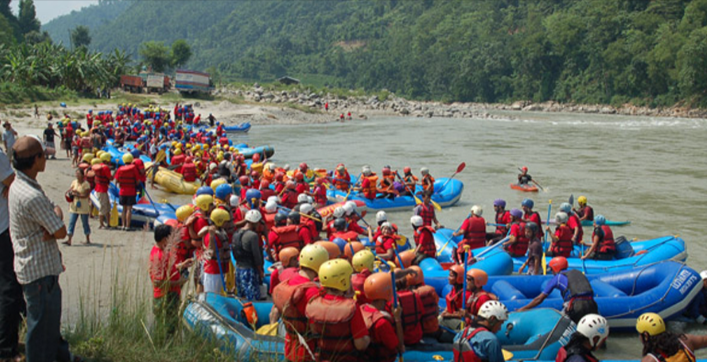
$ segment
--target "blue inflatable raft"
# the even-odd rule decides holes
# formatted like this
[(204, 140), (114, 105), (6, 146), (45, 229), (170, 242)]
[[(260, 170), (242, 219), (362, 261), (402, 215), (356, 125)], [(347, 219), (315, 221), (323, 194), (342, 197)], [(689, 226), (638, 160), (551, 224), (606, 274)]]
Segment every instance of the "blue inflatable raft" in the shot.
[[(268, 336), (256, 334), (252, 328), (242, 317), (243, 303), (238, 299), (224, 297), (210, 293), (201, 295), (186, 306), (182, 319), (189, 328), (207, 338), (216, 337), (222, 344), (222, 348), (236, 352), (236, 360), (284, 360), (284, 339), (280, 336)], [(531, 311), (511, 314), (497, 334), (504, 348), (514, 354), (514, 359), (540, 359), (549, 360), (554, 358), (562, 345), (566, 344), (570, 336), (575, 330), (574, 324), (554, 309), (538, 309)], [(452, 344), (441, 344), (434, 340), (425, 340), (416, 346), (407, 346), (403, 357), (405, 361), (426, 361), (453, 360)], [(272, 302), (252, 302), (259, 318), (255, 326), (256, 330), (269, 322), (268, 316), (272, 307)]]
[(246, 133), (250, 130), (251, 126), (252, 125), (248, 122), (244, 122), (237, 125), (225, 126), (223, 126), (223, 130), (227, 133)]
[[(688, 257), (684, 240), (674, 236), (667, 236), (643, 241), (619, 243), (617, 253), (614, 260), (597, 260), (589, 259), (582, 261), (579, 257), (582, 252), (581, 246), (575, 246), (570, 258), (568, 258), (569, 268), (581, 270), (587, 274), (593, 274), (630, 269), (666, 260), (685, 261)], [(462, 240), (462, 236), (454, 237), (447, 245), (446, 242), (454, 231), (449, 229), (439, 229), (434, 235), (438, 251), (446, 244), (438, 259), (441, 263), (452, 261), (452, 254), (457, 245), (456, 243)], [(514, 264), (514, 271), (518, 271), (527, 258), (523, 257), (513, 258)], [(489, 257), (497, 253), (507, 253), (499, 247), (487, 253), (484, 257)], [(472, 250), (475, 255), (483, 252), (486, 248)], [(548, 263), (552, 257), (546, 257)]]
[[(118, 148), (114, 146), (112, 140), (108, 140), (102, 150), (109, 153), (111, 156), (111, 161), (114, 165), (121, 166), (125, 165), (121, 157), (127, 152), (128, 152), (134, 148), (134, 144), (127, 145), (123, 148)], [(151, 160), (148, 156), (144, 155), (140, 155), (140, 159), (144, 162), (151, 162)]]
[[(180, 206), (167, 203), (156, 203), (153, 204), (149, 203), (140, 203), (133, 205), (132, 210), (131, 226), (142, 226), (146, 223), (152, 225), (158, 217), (162, 216), (165, 220), (170, 219), (176, 219), (175, 210)], [(108, 194), (111, 206), (115, 203), (120, 216), (122, 212), (122, 207), (119, 203), (119, 189), (112, 183), (110, 183)], [(90, 199), (95, 208), (100, 208), (100, 203), (95, 190), (90, 193)]]
[[(699, 273), (679, 262), (667, 261), (629, 270), (625, 270), (588, 276), (593, 289), (600, 314), (609, 320), (612, 329), (631, 331), (635, 328), (636, 319), (643, 313), (651, 312), (659, 314), (666, 320), (679, 316), (703, 287)], [(524, 306), (539, 295), (552, 276), (491, 276), (484, 289), (493, 293), (512, 311)], [(562, 310), (564, 302), (559, 292), (554, 290), (539, 307)], [(448, 285), (442, 285), (426, 278), (426, 283), (434, 287), (440, 295), (446, 295), (452, 288)], [(446, 307), (445, 301), (441, 297), (439, 306)]]
[[(351, 192), (348, 196), (348, 200), (359, 200), (364, 202), (369, 210), (386, 210), (390, 211), (397, 210), (408, 210), (416, 206), (416, 200), (411, 196), (400, 196), (393, 199), (383, 198), (381, 194), (377, 195), (380, 197), (373, 200), (363, 197), (360, 193)], [(462, 182), (456, 179), (440, 178), (435, 181), (435, 192), (432, 197), (432, 201), (437, 202), (442, 208), (450, 207), (458, 202), (461, 197), (464, 186)], [(332, 189), (327, 191), (327, 196), (330, 202), (340, 202), (344, 200), (348, 193)], [(422, 187), (418, 185), (416, 188), (416, 193), (422, 192)], [(351, 182), (355, 182), (353, 176)]]

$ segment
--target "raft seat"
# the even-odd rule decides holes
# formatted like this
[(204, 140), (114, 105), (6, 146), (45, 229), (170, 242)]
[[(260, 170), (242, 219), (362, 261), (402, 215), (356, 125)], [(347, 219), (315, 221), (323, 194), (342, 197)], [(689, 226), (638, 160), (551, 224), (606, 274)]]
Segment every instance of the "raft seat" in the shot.
[(605, 282), (598, 279), (592, 279), (591, 282), (592, 289), (594, 290), (595, 297), (607, 297), (612, 298), (625, 297), (629, 296), (625, 292)]

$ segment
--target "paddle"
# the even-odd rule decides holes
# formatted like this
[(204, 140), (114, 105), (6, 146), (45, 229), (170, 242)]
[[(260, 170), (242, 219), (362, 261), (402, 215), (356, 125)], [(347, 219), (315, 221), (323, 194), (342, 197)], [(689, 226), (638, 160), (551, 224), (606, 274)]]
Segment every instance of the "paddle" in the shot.
[[(467, 279), (467, 275), (468, 267), (467, 258), (470, 247), (469, 245), (464, 245), (464, 258), (463, 256), (464, 264), (463, 289), (462, 298), (462, 311), (466, 312), (466, 303)], [(465, 318), (463, 316), (462, 318), (461, 325), (461, 329), (465, 328), (464, 327)]]
[(479, 260), (480, 257), (486, 254), (492, 250), (493, 250), (504, 243), (510, 239), (508, 236), (496, 243), (492, 246), (486, 249), (480, 253), (474, 258), (478, 260)]
[[(543, 270), (543, 275), (546, 275), (547, 267), (546, 254), (547, 234), (550, 232), (546, 230), (544, 234), (543, 249), (543, 253), (541, 261), (541, 266)], [(548, 211), (548, 215), (546, 221), (546, 226), (549, 227), (551, 214), (552, 205), (552, 201), (550, 198), (549, 202)]]
[[(454, 231), (454, 233), (453, 232), (439, 251), (438, 249), (437, 256), (439, 257), (448, 244), (453, 238), (453, 234), (457, 232), (460, 230), (463, 224), (462, 222), (462, 225), (458, 226), (460, 227)], [(471, 217), (471, 213), (469, 213), (465, 219), (463, 220), (465, 220)]]
[(368, 223), (358, 211), (354, 211), (355, 215), (357, 215), (359, 218), (359, 220), (362, 220), (367, 227), (372, 230), (372, 228), (369, 223)]
[(574, 196), (572, 193), (569, 198), (568, 203), (572, 206), (574, 206)]
[[(322, 222), (320, 219), (310, 215), (305, 214), (300, 212), (299, 215), (310, 219), (315, 221)], [(292, 210), (283, 206), (279, 205), (277, 205), (277, 208), (281, 209), (289, 213), (293, 211)]]
[(415, 200), (417, 206), (423, 202), (415, 195), (415, 190), (410, 190), (410, 188), (406, 183), (402, 177), (401, 177), (397, 171), (395, 173), (398, 178), (405, 186), (405, 190), (409, 191)]
[[(534, 184), (538, 186), (542, 191), (546, 191), (545, 190), (537, 181), (533, 180), (531, 180)], [(521, 168), (517, 168), (519, 171), (524, 172)]]
[(147, 191), (147, 190), (143, 185), (143, 190), (145, 194), (146, 195), (147, 195), (149, 201), (157, 215), (158, 217), (160, 214), (160, 213), (157, 209), (151, 197)]
[[(395, 272), (391, 269), (390, 273), (391, 277), (393, 296), (393, 308), (396, 309), (398, 308), (398, 298), (397, 294), (396, 285)], [(403, 336), (399, 333), (401, 330), (400, 328), (396, 328), (396, 334), (398, 338), (399, 346), (403, 346)], [(401, 348), (398, 348), (398, 357), (400, 362), (403, 362), (403, 358)], [(401, 269), (403, 266), (401, 261), (401, 263)]]
[(343, 201), (347, 201), (349, 196), (350, 196), (351, 192), (362, 179), (361, 180), (362, 173), (360, 173), (357, 179), (357, 182), (350, 186), (349, 190), (345, 197), (344, 197)]
[(464, 170), (466, 166), (465, 162), (461, 162), (457, 168), (456, 172), (452, 174), (450, 178), (440, 187), (440, 190), (445, 188), (444, 187), (452, 180), (452, 178)]

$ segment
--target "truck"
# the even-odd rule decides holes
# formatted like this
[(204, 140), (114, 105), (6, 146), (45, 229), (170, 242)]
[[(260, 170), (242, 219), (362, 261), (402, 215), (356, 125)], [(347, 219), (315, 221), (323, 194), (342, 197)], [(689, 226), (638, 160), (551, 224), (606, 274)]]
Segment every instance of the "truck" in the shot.
[(175, 83), (175, 87), (181, 94), (190, 94), (203, 92), (204, 93), (209, 93), (213, 91), (214, 87), (208, 73), (189, 70), (180, 69), (176, 71)]
[(155, 74), (148, 74), (146, 80), (146, 87), (148, 92), (156, 92), (161, 94), (169, 89), (169, 78), (163, 75)]
[(143, 80), (140, 76), (128, 75), (121, 75), (120, 80), (120, 85), (123, 90), (127, 92), (136, 93), (141, 93), (144, 86)]

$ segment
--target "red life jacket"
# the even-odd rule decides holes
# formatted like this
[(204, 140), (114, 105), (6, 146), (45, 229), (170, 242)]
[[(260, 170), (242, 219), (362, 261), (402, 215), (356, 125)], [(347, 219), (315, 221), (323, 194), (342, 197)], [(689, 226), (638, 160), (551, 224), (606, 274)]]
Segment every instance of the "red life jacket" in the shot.
[[(555, 360), (555, 362), (562, 362), (566, 361), (569, 356), (568, 355), (566, 350), (564, 346), (562, 347), (561, 347)], [(598, 360), (592, 356), (587, 354), (583, 354), (582, 357), (583, 358), (587, 361), (592, 362), (599, 362), (599, 360)]]
[(481, 217), (474, 217), (472, 216), (469, 220), (469, 225), (465, 231), (464, 229), (464, 238), (468, 245), (473, 249), (484, 247), (486, 243), (486, 227), (485, 220)]
[(529, 243), (529, 239), (525, 235), (525, 223), (519, 222), (519, 234), (516, 238), (516, 242), (510, 245), (508, 249), (509, 252), (515, 255), (525, 255), (527, 251)]
[(322, 296), (317, 296), (308, 303), (305, 315), (308, 319), (310, 323), (310, 328), (316, 341), (316, 361), (323, 361), (352, 362), (359, 362), (359, 354), (354, 345), (354, 339), (351, 330), (351, 320), (355, 313), (357, 307), (353, 299), (343, 299), (332, 300), (326, 299)]
[(80, 147), (84, 149), (89, 149), (92, 147), (91, 140), (90, 138), (86, 137), (82, 137), (80, 140)]
[[(419, 252), (423, 254), (431, 255), (437, 252), (433, 234), (436, 232), (431, 226), (423, 226), (414, 231), (414, 239), (416, 244), (420, 245)], [(429, 232), (430, 234), (430, 242), (422, 244), (418, 242), (422, 233)]]
[(438, 304), (439, 298), (434, 287), (427, 285), (423, 285), (414, 290), (413, 293), (417, 294), (422, 302), (423, 310), (421, 321), (423, 334), (433, 334), (439, 330), (439, 322), (438, 320), (439, 308)]
[(364, 268), (359, 272), (352, 275), (351, 280), (352, 289), (361, 293), (358, 296), (356, 301), (358, 305), (362, 305), (370, 302), (366, 297), (364, 291), (364, 283), (367, 278), (372, 273), (368, 269)]
[(368, 176), (362, 176), (368, 179), (369, 183), (367, 187), (362, 189), (361, 191), (366, 198), (371, 199), (371, 200), (376, 198), (377, 191), (377, 184), (378, 176), (374, 173), (372, 173)]
[(286, 189), (283, 194), (285, 196), (282, 202), (283, 206), (284, 206), (290, 209), (294, 208), (294, 206), (296, 206), (298, 202), (297, 201), (298, 195), (296, 191), (291, 189)]
[(609, 226), (603, 224), (601, 227), (604, 233), (604, 238), (600, 242), (598, 248), (598, 253), (608, 253), (616, 251), (616, 246), (614, 238), (613, 233)]
[(405, 345), (411, 345), (419, 343), (422, 338), (423, 332), (421, 323), (421, 319), (424, 309), (420, 297), (408, 290), (398, 292), (398, 300), (399, 304), (402, 309), (402, 314), (401, 319)]
[(178, 155), (176, 155), (172, 157), (171, 157), (170, 161), (172, 166), (178, 165), (182, 165), (183, 164), (185, 160), (185, 156), (182, 154)]
[(376, 239), (375, 246), (375, 250), (376, 254), (381, 255), (386, 253), (387, 251), (384, 247), (384, 246), (387, 242), (392, 241), (393, 248), (395, 248), (395, 238), (391, 235), (381, 235), (380, 238), (381, 240)]
[(110, 180), (109, 178), (105, 176), (104, 172), (100, 171), (105, 167), (109, 167), (107, 165), (103, 164), (98, 164), (96, 165), (92, 165), (92, 168), (95, 175), (95, 183), (98, 185), (102, 185), (108, 187)]
[(569, 257), (573, 249), (572, 238), (574, 233), (572, 229), (567, 225), (563, 224), (558, 226), (557, 229), (560, 235), (558, 236), (559, 240), (553, 243), (551, 249), (553, 256), (558, 256)]
[(279, 240), (275, 247), (277, 252), (287, 247), (294, 247), (300, 250), (303, 246), (303, 242), (298, 234), (299, 229), (298, 225), (288, 225), (284, 226), (279, 226), (273, 227), (269, 230), (278, 235)]
[(454, 362), (480, 362), (484, 361), (475, 353), (471, 345), (470, 341), (478, 332), (489, 331), (483, 327), (479, 327), (473, 330), (467, 326), (462, 333), (462, 335), (456, 338), (453, 345)]
[(305, 283), (293, 286), (288, 283), (290, 282), (286, 280), (280, 282), (273, 290), (272, 296), (273, 298), (273, 305), (278, 309), (281, 314), (287, 333), (295, 335), (295, 339), (297, 339), (296, 334), (306, 335), (308, 323), (306, 317), (300, 313), (296, 306), (305, 295), (305, 291), (309, 288), (318, 288), (317, 284), (313, 282)]
[(219, 144), (223, 146), (224, 145), (228, 145), (228, 138), (226, 137), (221, 137), (219, 140)]
[[(371, 339), (371, 341), (365, 352), (366, 357), (370, 358), (371, 361), (388, 362), (393, 362), (397, 357), (397, 349), (388, 349), (382, 342)], [(369, 335), (373, 335), (372, 330), (379, 320), (384, 319), (394, 326), (394, 321), (390, 314), (377, 310), (373, 305), (366, 305), (360, 309), (367, 329), (369, 330)]]
[(120, 187), (130, 189), (135, 189), (138, 181), (136, 177), (137, 171), (135, 164), (128, 164), (119, 168), (120, 172), (117, 181)]
[(467, 307), (471, 315), (476, 316), (478, 312), (481, 305), (476, 306), (479, 300), (481, 296), (488, 296), (492, 300), (498, 300), (497, 296), (491, 293), (484, 291), (482, 288), (478, 293), (474, 293), (467, 301)]
[(336, 238), (340, 238), (348, 242), (351, 241), (357, 241), (359, 240), (358, 236), (359, 234), (353, 231), (348, 231), (340, 232), (342, 231), (337, 231), (333, 233), (332, 232), (330, 239), (330, 241), (332, 241)]
[(181, 172), (183, 176), (185, 181), (189, 182), (193, 182), (196, 180), (197, 176), (196, 167), (194, 163), (184, 163), (182, 167)]
[(92, 167), (88, 168), (87, 168), (85, 172), (85, 178), (86, 180), (89, 184), (92, 191), (95, 187), (95, 182), (96, 174)]

